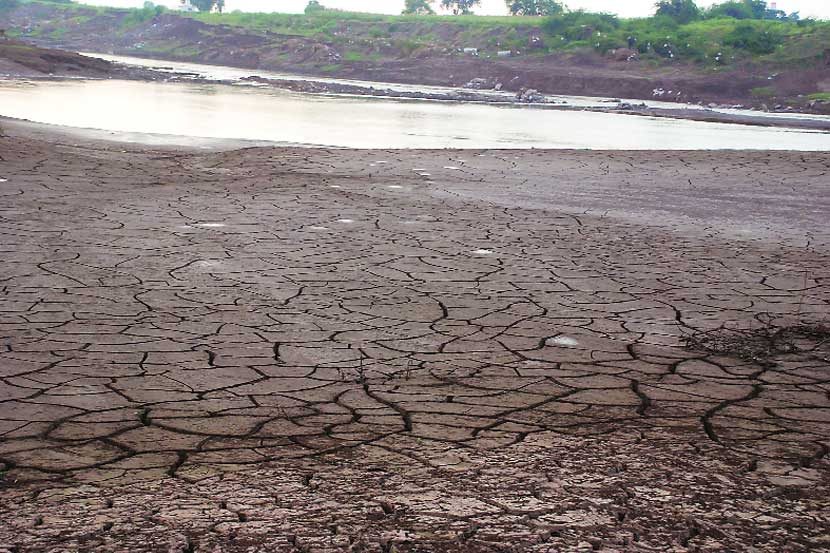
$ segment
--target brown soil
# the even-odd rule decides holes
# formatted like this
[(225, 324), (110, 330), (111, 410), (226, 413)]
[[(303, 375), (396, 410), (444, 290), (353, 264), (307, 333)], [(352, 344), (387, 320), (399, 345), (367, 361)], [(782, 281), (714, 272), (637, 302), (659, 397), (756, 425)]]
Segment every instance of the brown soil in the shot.
[(159, 78), (160, 74), (152, 71), (138, 68), (127, 68), (96, 58), (81, 55), (68, 51), (39, 47), (27, 42), (15, 40), (0, 36), (0, 73), (12, 76), (37, 77), (45, 76), (99, 78), (131, 78), (150, 79)]
[(795, 356), (801, 356), (818, 363), (830, 363), (830, 327), (823, 324), (810, 324), (780, 325), (773, 317), (758, 316), (758, 328), (742, 329), (722, 328), (690, 336), (687, 341), (689, 348), (705, 351), (715, 355), (728, 356), (739, 358), (768, 367), (775, 367), (780, 360)]
[(721, 351), (688, 350), (685, 337), (722, 328), (753, 329), (761, 312), (791, 329), (824, 323), (830, 314), (829, 154), (788, 152), (358, 151), (265, 148), (203, 153), (31, 136), (27, 124), (3, 122), (7, 136), (0, 138), (0, 251), (0, 550), (27, 552), (476, 552), (823, 551), (830, 522), (830, 401), (826, 392), (830, 363), (810, 350), (790, 352), (773, 367)]
[[(343, 46), (315, 38), (266, 32), (260, 33), (233, 26), (211, 25), (169, 13), (116, 33), (111, 30), (120, 27), (124, 12), (113, 11), (100, 15), (90, 11), (88, 20), (78, 23), (62, 12), (44, 4), (29, 4), (9, 14), (9, 27), (25, 33), (37, 30), (37, 38), (42, 44), (84, 51), (104, 52), (268, 70), (376, 81), (452, 86), (460, 86), (475, 78), (486, 78), (501, 82), (506, 90), (516, 91), (529, 87), (550, 94), (577, 95), (653, 99), (656, 88), (667, 92), (659, 98), (671, 101), (761, 105), (751, 92), (753, 88), (769, 86), (767, 75), (753, 67), (738, 67), (720, 72), (702, 72), (689, 65), (655, 68), (643, 62), (622, 60), (592, 52), (497, 59), (476, 58), (459, 54), (453, 42), (461, 40), (459, 36), (441, 36), (453, 46), (446, 48), (428, 48), (410, 52), (397, 49), (389, 42), (356, 38), (348, 47), (379, 60), (351, 62), (344, 59)], [(776, 84), (783, 94), (794, 96), (821, 90), (830, 77), (829, 66), (777, 70)], [(447, 34), (454, 30), (450, 24), (430, 31)], [(342, 33), (353, 33), (371, 36), (368, 30), (343, 29)], [(55, 30), (61, 32), (58, 39), (47, 39)], [(519, 29), (530, 38), (533, 28)], [(409, 32), (418, 32), (417, 23)], [(818, 109), (830, 108), (819, 104)]]
[(27, 43), (0, 37), (0, 59), (6, 68), (6, 72), (18, 74), (51, 75), (76, 75), (98, 77), (111, 76), (117, 72), (113, 64), (99, 59), (87, 57), (71, 52), (37, 47)]

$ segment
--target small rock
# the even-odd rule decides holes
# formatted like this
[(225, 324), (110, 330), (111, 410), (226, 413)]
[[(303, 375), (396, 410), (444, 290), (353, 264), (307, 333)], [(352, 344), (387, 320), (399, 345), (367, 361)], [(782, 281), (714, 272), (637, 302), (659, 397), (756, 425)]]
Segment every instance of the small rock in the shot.
[(495, 84), (494, 80), (485, 78), (474, 78), (465, 84), (464, 88), (477, 90), (490, 89), (494, 88)]
[(532, 89), (521, 89), (517, 95), (516, 98), (517, 101), (527, 103), (532, 103), (541, 102), (545, 101), (545, 97), (538, 92), (540, 91), (530, 88)]

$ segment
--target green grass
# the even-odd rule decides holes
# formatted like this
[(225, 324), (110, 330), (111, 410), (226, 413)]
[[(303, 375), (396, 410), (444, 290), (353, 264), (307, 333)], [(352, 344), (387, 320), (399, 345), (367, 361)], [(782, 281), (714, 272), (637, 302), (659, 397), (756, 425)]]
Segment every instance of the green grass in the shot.
[(752, 97), (760, 99), (766, 99), (774, 97), (777, 95), (777, 91), (772, 87), (757, 87), (750, 90)]
[(218, 23), (263, 29), (303, 27), (310, 28), (318, 28), (331, 22), (344, 23), (365, 23), (395, 25), (416, 23), (437, 24), (448, 24), (475, 27), (513, 27), (519, 25), (538, 26), (541, 20), (537, 17), (487, 16), (461, 16), (449, 17), (436, 15), (432, 16), (400, 16), (330, 10), (309, 15), (301, 14), (269, 13), (240, 12), (224, 13), (195, 13), (190, 16), (207, 23)]
[(121, 21), (121, 28), (124, 29), (134, 28), (144, 23), (151, 21), (156, 15), (155, 9), (149, 8), (141, 8), (143, 9), (128, 10), (125, 16)]
[(384, 58), (379, 54), (365, 54), (361, 52), (355, 51), (347, 51), (343, 56), (343, 61), (353, 62), (374, 61), (378, 61)]
[(830, 101), (830, 93), (826, 92), (822, 92), (820, 93), (816, 93), (808, 95), (808, 100)]
[(37, 48), (33, 46), (16, 44), (0, 44), (0, 49), (5, 50), (12, 50), (20, 52), (26, 52), (35, 51)]

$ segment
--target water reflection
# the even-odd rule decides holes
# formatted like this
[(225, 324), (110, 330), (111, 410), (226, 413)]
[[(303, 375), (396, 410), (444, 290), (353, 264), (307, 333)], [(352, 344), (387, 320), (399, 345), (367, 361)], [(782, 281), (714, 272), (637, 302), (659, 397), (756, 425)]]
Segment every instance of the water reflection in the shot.
[(521, 107), (304, 95), (276, 89), (189, 83), (149, 83), (124, 81), (0, 82), (0, 114), (47, 123), (120, 132), (154, 133), (200, 137), (262, 140), (286, 143), (366, 148), (530, 148), (651, 149), (765, 149), (830, 150), (830, 134), (587, 112), (557, 112)]

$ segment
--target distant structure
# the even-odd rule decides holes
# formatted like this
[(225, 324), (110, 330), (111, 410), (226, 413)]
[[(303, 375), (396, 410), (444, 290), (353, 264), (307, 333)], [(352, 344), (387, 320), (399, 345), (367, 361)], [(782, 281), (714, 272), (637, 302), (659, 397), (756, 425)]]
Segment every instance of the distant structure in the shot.
[(190, 2), (192, 0), (180, 0), (180, 3), (178, 7), (178, 11), (189, 12), (197, 12), (200, 10)]

